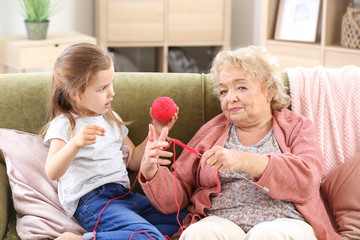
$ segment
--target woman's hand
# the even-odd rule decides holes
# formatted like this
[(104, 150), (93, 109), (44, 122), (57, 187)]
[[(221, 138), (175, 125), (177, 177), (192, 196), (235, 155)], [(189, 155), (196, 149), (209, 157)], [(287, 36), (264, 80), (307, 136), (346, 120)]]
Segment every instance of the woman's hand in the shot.
[(264, 172), (268, 165), (270, 160), (269, 156), (249, 153), (240, 152), (224, 148), (219, 146), (215, 146), (209, 150), (204, 153), (200, 162), (201, 166), (205, 168), (206, 164), (217, 170), (221, 172), (225, 172), (229, 170), (234, 171), (243, 171), (249, 173), (255, 177), (260, 178)]
[(153, 117), (151, 111), (151, 107), (150, 110), (150, 115), (153, 120), (152, 125), (153, 123), (154, 129), (155, 127), (156, 136), (159, 136), (162, 131), (165, 127), (168, 128), (169, 132), (171, 130), (178, 118), (179, 109), (177, 106), (177, 110), (172, 118), (168, 121), (160, 121), (154, 118)]
[(206, 164), (217, 170), (221, 172), (225, 172), (229, 170), (235, 171), (240, 169), (240, 165), (241, 163), (239, 160), (238, 152), (233, 151), (219, 146), (215, 146), (209, 150), (204, 153), (201, 160), (201, 167), (205, 168)]
[(141, 173), (146, 180), (149, 181), (154, 177), (158, 170), (159, 165), (167, 165), (171, 163), (170, 160), (159, 158), (162, 157), (171, 157), (173, 154), (170, 152), (162, 150), (163, 148), (168, 146), (166, 140), (168, 132), (168, 128), (164, 127), (161, 132), (159, 139), (157, 137), (154, 126), (150, 123), (149, 128), (148, 140), (146, 144), (144, 154), (141, 163), (140, 169)]
[(95, 125), (87, 125), (81, 129), (71, 140), (72, 144), (80, 148), (87, 145), (95, 144), (96, 142), (96, 136), (105, 136), (105, 129), (99, 126)]

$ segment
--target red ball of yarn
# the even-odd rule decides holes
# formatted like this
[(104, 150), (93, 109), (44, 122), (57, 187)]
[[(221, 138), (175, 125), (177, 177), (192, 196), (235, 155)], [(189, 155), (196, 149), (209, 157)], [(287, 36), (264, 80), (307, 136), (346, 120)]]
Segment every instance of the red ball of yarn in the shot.
[(152, 114), (152, 116), (156, 119), (160, 121), (169, 121), (173, 117), (177, 110), (176, 104), (174, 102), (171, 98), (167, 97), (159, 97), (153, 102), (151, 110)]

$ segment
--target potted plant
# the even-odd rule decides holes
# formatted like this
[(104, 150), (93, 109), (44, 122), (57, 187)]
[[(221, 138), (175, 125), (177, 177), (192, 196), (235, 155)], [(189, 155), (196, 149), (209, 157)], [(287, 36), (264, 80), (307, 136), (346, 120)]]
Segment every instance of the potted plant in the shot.
[(47, 35), (48, 26), (49, 22), (49, 17), (53, 16), (60, 8), (60, 4), (62, 0), (18, 0), (19, 4), (21, 8), (21, 12), (25, 19), (25, 24), (27, 32), (28, 39), (45, 39)]

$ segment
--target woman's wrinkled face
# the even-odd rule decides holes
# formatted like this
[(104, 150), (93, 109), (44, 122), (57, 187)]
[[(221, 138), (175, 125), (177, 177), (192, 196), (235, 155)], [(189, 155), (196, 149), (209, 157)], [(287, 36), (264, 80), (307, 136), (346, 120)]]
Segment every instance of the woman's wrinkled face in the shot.
[(239, 127), (250, 127), (267, 120), (272, 113), (270, 104), (272, 97), (264, 87), (261, 81), (251, 78), (250, 75), (246, 74), (240, 69), (236, 67), (231, 66), (229, 67), (225, 67), (219, 74), (219, 85), (218, 89), (220, 94), (220, 101), (222, 110), (228, 120), (232, 122)]

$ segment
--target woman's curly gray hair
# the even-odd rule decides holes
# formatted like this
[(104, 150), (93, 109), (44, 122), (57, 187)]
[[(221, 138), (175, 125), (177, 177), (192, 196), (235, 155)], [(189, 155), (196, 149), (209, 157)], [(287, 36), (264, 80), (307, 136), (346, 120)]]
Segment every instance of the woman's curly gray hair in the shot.
[(273, 94), (273, 98), (271, 102), (271, 108), (274, 110), (279, 110), (290, 105), (290, 97), (287, 95), (282, 76), (276, 58), (270, 55), (266, 49), (262, 47), (251, 46), (247, 47), (230, 50), (223, 50), (218, 53), (213, 60), (210, 72), (212, 75), (214, 86), (214, 93), (219, 96), (218, 86), (219, 82), (218, 76), (222, 69), (230, 66), (237, 67), (255, 79), (262, 81), (264, 87), (268, 89), (271, 94)]

